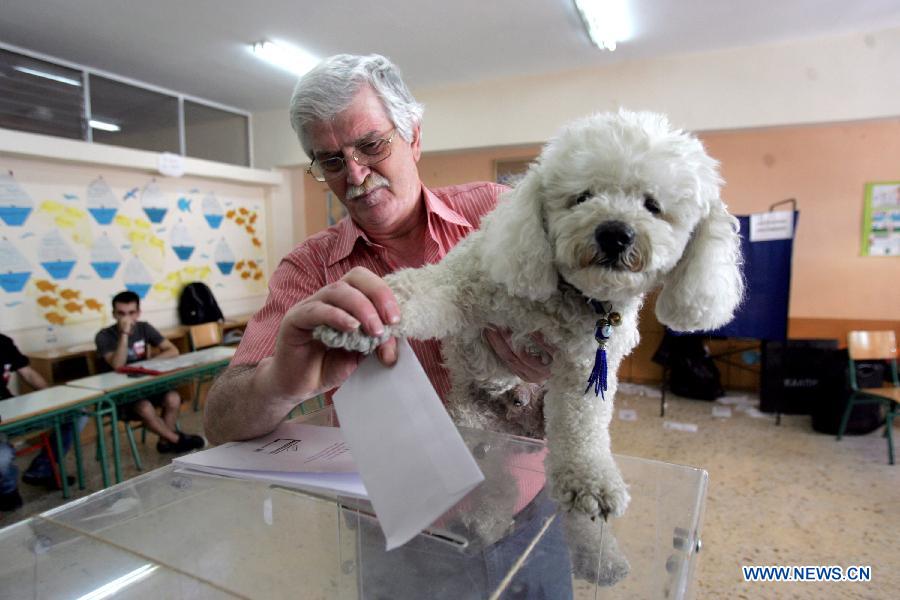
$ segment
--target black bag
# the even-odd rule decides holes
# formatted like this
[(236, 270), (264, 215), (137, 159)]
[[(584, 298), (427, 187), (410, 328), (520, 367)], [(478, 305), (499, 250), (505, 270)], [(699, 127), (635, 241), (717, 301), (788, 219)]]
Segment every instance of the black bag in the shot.
[(224, 317), (212, 292), (208, 286), (201, 282), (194, 282), (184, 286), (179, 299), (178, 311), (181, 325), (194, 325), (219, 321), (224, 321)]
[(674, 335), (667, 330), (663, 339), (653, 358), (654, 362), (669, 368), (668, 388), (675, 394), (683, 397), (711, 401), (723, 396), (725, 392), (721, 384), (720, 372), (708, 352), (701, 335)]
[[(820, 369), (824, 372), (833, 374), (828, 385), (822, 388), (818, 400), (812, 407), (812, 426), (815, 431), (836, 436), (850, 394), (848, 358), (846, 350), (831, 351), (829, 357), (820, 365)], [(882, 404), (873, 403), (856, 405), (851, 412), (845, 432), (846, 435), (860, 435), (869, 433), (879, 428), (885, 421)], [(857, 383), (860, 388), (881, 386), (884, 375), (884, 363), (857, 362)]]

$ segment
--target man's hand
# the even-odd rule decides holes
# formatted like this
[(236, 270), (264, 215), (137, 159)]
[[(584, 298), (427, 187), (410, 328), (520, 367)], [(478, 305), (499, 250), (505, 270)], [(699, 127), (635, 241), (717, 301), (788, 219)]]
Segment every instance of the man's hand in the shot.
[(484, 338), (492, 348), (496, 356), (516, 375), (525, 382), (534, 383), (542, 383), (550, 377), (550, 368), (556, 348), (548, 344), (539, 332), (534, 334), (530, 337), (535, 348), (529, 349), (524, 348), (518, 349), (514, 348), (511, 339), (511, 332), (507, 330), (500, 330), (492, 328), (485, 328), (482, 333)]
[(117, 319), (117, 326), (120, 334), (130, 335), (133, 329), (135, 322), (132, 318), (127, 316)]
[[(341, 331), (351, 331), (360, 327), (369, 335), (377, 336), (383, 333), (385, 324), (394, 324), (400, 321), (399, 306), (389, 286), (377, 274), (357, 266), (339, 280), (322, 288), (290, 309), (283, 319), (278, 333), (273, 357), (261, 362), (272, 387), (272, 393), (281, 398), (306, 399), (338, 386), (350, 376), (362, 359), (361, 354), (328, 348), (312, 337), (312, 330), (319, 325), (326, 325)], [(378, 357), (386, 365), (392, 365), (397, 359), (396, 339), (392, 338), (376, 350)]]

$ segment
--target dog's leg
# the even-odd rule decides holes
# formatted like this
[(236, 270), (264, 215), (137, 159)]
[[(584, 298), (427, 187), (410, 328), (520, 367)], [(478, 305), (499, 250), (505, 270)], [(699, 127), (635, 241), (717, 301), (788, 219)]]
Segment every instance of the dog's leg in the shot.
[(400, 306), (401, 323), (385, 327), (385, 333), (379, 338), (367, 335), (361, 330), (342, 332), (327, 326), (318, 326), (313, 333), (313, 337), (330, 347), (370, 353), (391, 336), (425, 339), (441, 338), (457, 331), (462, 325), (462, 314), (455, 302), (456, 288), (451, 284), (452, 280), (445, 271), (444, 262), (417, 269), (405, 269), (385, 277)]
[(557, 356), (554, 361), (544, 408), (549, 452), (547, 459), (547, 471), (554, 497), (564, 509), (581, 511), (591, 517), (620, 516), (625, 510), (630, 498), (625, 484), (611, 454), (608, 428), (613, 410), (612, 400), (616, 390), (615, 365), (610, 365), (609, 385), (604, 400), (591, 392), (583, 394), (586, 368), (584, 364)]

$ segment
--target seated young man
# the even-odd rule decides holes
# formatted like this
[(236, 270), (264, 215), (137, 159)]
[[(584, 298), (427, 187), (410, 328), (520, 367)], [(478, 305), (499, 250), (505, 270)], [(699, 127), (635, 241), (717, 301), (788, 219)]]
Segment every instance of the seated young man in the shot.
[[(112, 298), (113, 315), (117, 323), (100, 331), (94, 338), (98, 353), (115, 370), (126, 364), (150, 358), (151, 348), (155, 357), (169, 357), (178, 355), (178, 349), (147, 322), (140, 321), (140, 297), (132, 291), (122, 291)], [(161, 453), (179, 453), (203, 447), (205, 443), (202, 437), (183, 433), (176, 430), (176, 422), (182, 399), (176, 390), (171, 390), (146, 399), (142, 399), (123, 407), (123, 420), (139, 420), (160, 438), (156, 449)], [(156, 407), (162, 407), (162, 416), (157, 416)]]

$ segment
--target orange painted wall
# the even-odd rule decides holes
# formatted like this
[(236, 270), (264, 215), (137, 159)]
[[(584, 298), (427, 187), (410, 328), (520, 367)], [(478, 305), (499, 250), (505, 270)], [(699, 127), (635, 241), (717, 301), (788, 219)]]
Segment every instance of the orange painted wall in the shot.
[(867, 182), (900, 180), (900, 118), (863, 122), (710, 133), (701, 135), (710, 153), (719, 160), (726, 184), (722, 195), (733, 212), (744, 214), (767, 210), (770, 204), (788, 198), (797, 198), (800, 214), (795, 242), (790, 307), (790, 317), (838, 319), (871, 319), (900, 320), (900, 257), (860, 257), (864, 187)]

